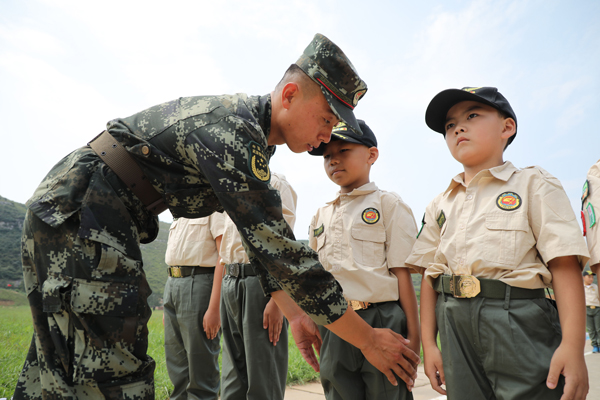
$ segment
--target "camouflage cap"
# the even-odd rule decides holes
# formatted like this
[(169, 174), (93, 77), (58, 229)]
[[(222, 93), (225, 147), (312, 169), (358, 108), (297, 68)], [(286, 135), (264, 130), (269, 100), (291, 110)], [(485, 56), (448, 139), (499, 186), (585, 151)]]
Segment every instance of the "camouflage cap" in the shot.
[(334, 114), (343, 121), (357, 133), (362, 134), (358, 123), (353, 113), (354, 109), (367, 90), (367, 85), (359, 76), (353, 65), (340, 48), (323, 35), (317, 33), (296, 63), (312, 80), (319, 84)]

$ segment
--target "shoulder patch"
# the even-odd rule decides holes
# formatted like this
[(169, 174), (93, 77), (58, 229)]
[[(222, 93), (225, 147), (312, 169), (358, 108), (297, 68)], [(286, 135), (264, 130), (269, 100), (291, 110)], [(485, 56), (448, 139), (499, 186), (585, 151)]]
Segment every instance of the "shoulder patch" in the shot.
[(585, 214), (583, 210), (581, 210), (581, 215), (583, 230), (583, 236), (586, 236), (587, 231), (586, 226)]
[(595, 212), (592, 204), (590, 203), (587, 204), (586, 211), (587, 211), (589, 224), (588, 223), (589, 228), (591, 228), (595, 225), (596, 221)]
[(315, 229), (314, 229), (313, 233), (314, 237), (317, 237), (321, 235), (324, 231), (324, 224), (321, 225), (321, 226)]
[(380, 218), (380, 215), (378, 210), (374, 208), (368, 208), (363, 211), (362, 215), (362, 219), (365, 223), (370, 224), (374, 224), (378, 222)]
[(249, 152), (248, 165), (249, 168), (255, 178), (263, 182), (269, 182), (271, 175), (269, 168), (268, 161), (266, 157), (263, 149), (261, 145), (255, 141), (251, 141), (248, 145)]
[(421, 227), (417, 234), (416, 238), (418, 239), (426, 223), (425, 220), (425, 216), (426, 214), (423, 215), (422, 223)]
[(511, 192), (504, 192), (497, 197), (496, 203), (499, 208), (503, 210), (510, 211), (516, 210), (521, 206), (522, 202), (521, 197), (517, 193)]
[(446, 221), (446, 217), (444, 212), (442, 209), (439, 215), (436, 220), (439, 227), (441, 229)]
[(589, 181), (587, 180), (586, 180), (583, 186), (582, 191), (581, 202), (582, 200), (582, 208), (585, 201), (589, 195), (590, 191), (589, 185)]

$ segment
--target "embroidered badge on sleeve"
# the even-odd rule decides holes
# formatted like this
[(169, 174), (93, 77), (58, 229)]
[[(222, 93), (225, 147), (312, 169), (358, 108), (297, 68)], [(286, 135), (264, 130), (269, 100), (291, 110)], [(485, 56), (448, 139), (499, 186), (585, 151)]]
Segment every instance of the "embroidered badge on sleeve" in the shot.
[(252, 140), (248, 145), (249, 151), (248, 166), (254, 177), (261, 181), (265, 182), (269, 181), (271, 176), (269, 168), (267, 159), (264, 153), (262, 146), (258, 143)]

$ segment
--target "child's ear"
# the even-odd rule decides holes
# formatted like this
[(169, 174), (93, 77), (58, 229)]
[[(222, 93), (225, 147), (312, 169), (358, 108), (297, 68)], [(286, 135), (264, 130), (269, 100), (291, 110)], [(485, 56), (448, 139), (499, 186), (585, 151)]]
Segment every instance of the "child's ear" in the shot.
[(507, 139), (514, 135), (516, 132), (516, 123), (514, 119), (512, 118), (506, 118), (504, 121), (504, 127), (502, 133), (502, 137), (503, 139)]
[(370, 147), (369, 150), (369, 157), (368, 161), (371, 165), (375, 163), (375, 162), (378, 158), (379, 154), (378, 148), (376, 147)]

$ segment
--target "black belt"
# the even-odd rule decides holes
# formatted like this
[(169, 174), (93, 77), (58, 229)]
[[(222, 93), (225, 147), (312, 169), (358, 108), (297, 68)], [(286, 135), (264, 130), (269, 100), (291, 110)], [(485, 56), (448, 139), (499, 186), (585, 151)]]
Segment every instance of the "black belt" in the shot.
[(169, 277), (176, 278), (180, 278), (187, 277), (192, 275), (205, 274), (214, 274), (215, 267), (191, 266), (172, 266), (168, 268), (168, 273)]
[[(127, 186), (144, 205), (146, 209), (157, 216), (168, 208), (162, 195), (155, 190), (150, 181), (145, 175), (141, 168), (123, 146), (107, 131), (104, 131), (87, 144), (94, 150), (94, 151), (106, 164)], [(145, 154), (150, 151), (149, 146), (144, 146), (141, 151)]]
[(241, 263), (234, 263), (230, 264), (225, 264), (225, 273), (230, 276), (243, 278), (247, 276), (255, 276), (257, 275), (253, 268), (251, 264), (245, 263), (247, 264)]
[[(465, 276), (461, 275), (442, 275), (434, 279), (434, 289), (439, 293), (445, 293), (458, 298), (480, 297), (494, 299), (525, 299), (544, 298), (545, 294), (544, 289), (527, 289), (510, 286), (500, 280), (477, 278), (469, 275)], [(469, 290), (473, 285), (473, 279), (478, 282), (479, 288), (478, 294)], [(465, 292), (470, 292), (475, 295), (464, 295)], [(462, 289), (467, 286), (467, 290)]]

